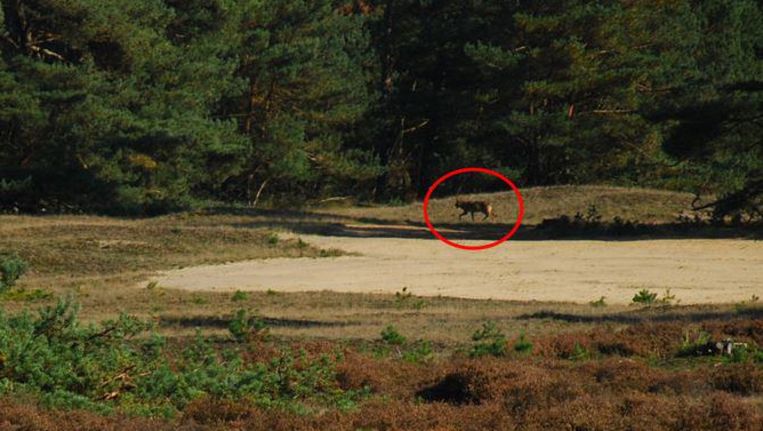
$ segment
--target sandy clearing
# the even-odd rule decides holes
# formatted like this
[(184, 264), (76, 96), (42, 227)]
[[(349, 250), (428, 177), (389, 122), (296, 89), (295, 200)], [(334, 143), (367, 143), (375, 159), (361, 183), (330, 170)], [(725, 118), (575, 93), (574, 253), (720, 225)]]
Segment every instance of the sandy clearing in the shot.
[[(560, 301), (584, 303), (605, 296), (608, 303), (629, 303), (637, 289), (645, 288), (662, 293), (669, 287), (682, 304), (735, 302), (763, 295), (763, 241), (719, 239), (616, 241), (569, 240), (551, 241), (512, 241), (490, 250), (475, 252), (456, 250), (432, 239), (368, 238), (301, 235), (302, 239), (316, 246), (362, 253), (362, 256), (345, 256), (334, 258), (282, 258), (186, 268), (163, 272), (154, 278), (162, 287), (192, 290), (272, 290), (285, 292), (330, 290), (342, 292), (393, 293), (406, 287), (416, 295), (515, 300)], [(469, 245), (480, 242), (463, 241)]]

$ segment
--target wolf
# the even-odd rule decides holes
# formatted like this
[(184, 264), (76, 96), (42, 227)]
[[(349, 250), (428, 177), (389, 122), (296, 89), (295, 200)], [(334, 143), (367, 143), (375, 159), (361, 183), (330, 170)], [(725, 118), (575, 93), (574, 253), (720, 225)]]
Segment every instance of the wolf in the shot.
[(471, 215), (472, 221), (474, 221), (474, 213), (477, 212), (484, 214), (483, 220), (487, 220), (489, 216), (495, 218), (496, 216), (492, 206), (489, 202), (485, 201), (461, 201), (460, 199), (456, 199), (455, 207), (461, 209), (462, 213), (459, 215), (459, 220), (468, 213)]

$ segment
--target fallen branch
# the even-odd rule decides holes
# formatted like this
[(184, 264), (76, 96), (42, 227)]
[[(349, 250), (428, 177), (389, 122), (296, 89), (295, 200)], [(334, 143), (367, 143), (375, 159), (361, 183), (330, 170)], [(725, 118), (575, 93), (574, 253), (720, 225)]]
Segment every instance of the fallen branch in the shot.
[(338, 197), (332, 197), (328, 198), (318, 201), (318, 203), (323, 203), (335, 201), (351, 199), (354, 196), (340, 196)]

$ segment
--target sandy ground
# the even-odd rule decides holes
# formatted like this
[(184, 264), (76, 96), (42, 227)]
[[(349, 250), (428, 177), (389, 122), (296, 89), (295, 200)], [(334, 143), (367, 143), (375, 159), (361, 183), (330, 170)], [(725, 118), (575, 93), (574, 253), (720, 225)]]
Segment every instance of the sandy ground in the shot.
[[(362, 238), (301, 235), (302, 240), (323, 248), (337, 248), (363, 255), (332, 258), (283, 258), (188, 268), (164, 272), (154, 278), (162, 287), (195, 290), (272, 290), (285, 292), (330, 290), (342, 292), (394, 293), (405, 287), (415, 295), (430, 296), (446, 296), (487, 299), (557, 301), (585, 303), (605, 296), (608, 303), (629, 303), (637, 290), (647, 288), (662, 295), (668, 287), (681, 304), (737, 302), (750, 299), (752, 295), (763, 296), (763, 241), (718, 239), (611, 241), (572, 240), (510, 241), (496, 248), (478, 252), (457, 250), (436, 240), (372, 237)], [(464, 245), (482, 242), (463, 241)]]

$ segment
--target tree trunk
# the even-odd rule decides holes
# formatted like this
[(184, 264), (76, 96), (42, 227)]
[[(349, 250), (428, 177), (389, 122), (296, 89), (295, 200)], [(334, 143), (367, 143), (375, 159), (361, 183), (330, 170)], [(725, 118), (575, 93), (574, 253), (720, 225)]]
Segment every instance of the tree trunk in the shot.
[(255, 196), (254, 200), (251, 204), (251, 208), (256, 208), (257, 205), (260, 197), (264, 189), (268, 183), (270, 179), (268, 178), (263, 181), (260, 186)]
[[(392, 92), (394, 85), (392, 76), (394, 71), (393, 40), (393, 16), (396, 0), (388, 0), (384, 2), (383, 27), (383, 33), (380, 44), (382, 48), (379, 50), (380, 58), (380, 67), (379, 86), (383, 101), (382, 116), (387, 119), (392, 119), (396, 116), (393, 107), (391, 106)], [(377, 138), (376, 152), (380, 159), (382, 166), (388, 167), (391, 159), (391, 153), (398, 137), (396, 136), (381, 136)], [(376, 180), (376, 184), (374, 190), (374, 199), (378, 200), (387, 194), (388, 188), (389, 172), (383, 172)]]

